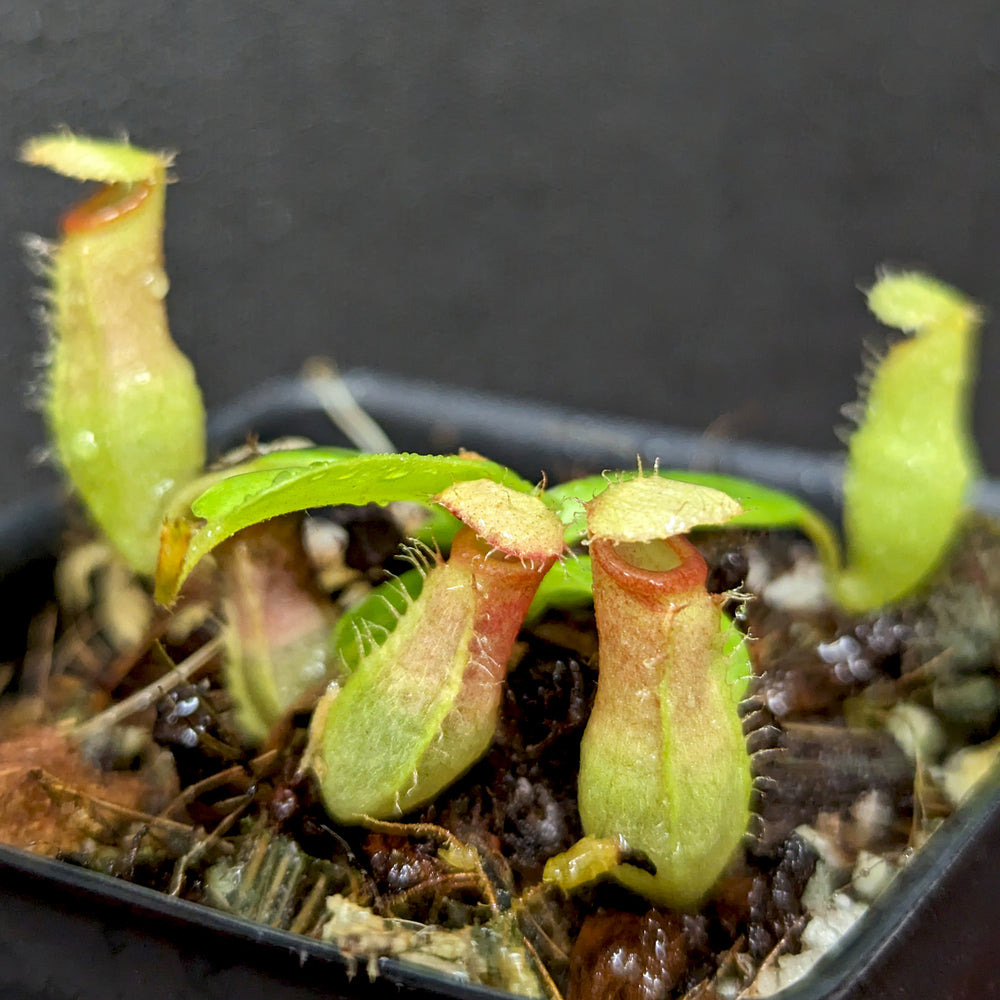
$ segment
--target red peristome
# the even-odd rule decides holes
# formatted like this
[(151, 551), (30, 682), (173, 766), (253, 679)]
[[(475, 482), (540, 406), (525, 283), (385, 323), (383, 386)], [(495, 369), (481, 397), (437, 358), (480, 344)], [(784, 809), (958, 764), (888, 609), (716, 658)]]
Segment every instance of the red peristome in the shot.
[(498, 681), (506, 673), (506, 664), (528, 608), (542, 578), (554, 562), (553, 556), (541, 564), (527, 565), (517, 558), (490, 551), (491, 545), (466, 527), (458, 533), (453, 540), (449, 562), (455, 565), (468, 565), (475, 590), (475, 614), (472, 631), (480, 646), (477, 667), (487, 666)]
[(89, 232), (118, 220), (138, 208), (152, 191), (152, 184), (147, 182), (106, 184), (84, 201), (68, 211), (61, 219), (61, 227), (64, 234), (69, 235)]
[[(649, 734), (658, 733), (660, 713), (658, 698), (642, 699), (639, 693), (656, 691), (662, 679), (663, 663), (667, 655), (672, 617), (681, 608), (704, 595), (707, 567), (700, 553), (683, 535), (663, 540), (680, 561), (676, 567), (666, 570), (647, 570), (628, 560), (615, 544), (605, 539), (593, 539), (590, 546), (594, 579), (594, 604), (600, 644), (600, 676), (597, 697), (589, 728), (594, 728), (606, 715), (611, 725), (619, 725), (625, 717), (629, 725), (647, 729)], [(623, 718), (621, 707), (622, 703), (632, 706)]]
[(680, 560), (680, 564), (671, 570), (655, 571), (641, 568), (626, 560), (618, 551), (614, 543), (606, 539), (595, 539), (591, 541), (590, 552), (592, 559), (620, 587), (634, 598), (648, 603), (652, 606), (658, 606), (665, 595), (690, 591), (697, 588), (704, 588), (707, 578), (707, 565), (699, 552), (685, 536), (673, 536), (665, 541)]
[(467, 568), (474, 591), (472, 638), (462, 682), (451, 710), (441, 726), (446, 741), (454, 728), (459, 729), (473, 724), (491, 733), (495, 727), (507, 665), (526, 613), (541, 580), (551, 564), (527, 566), (517, 559), (490, 550), (489, 544), (466, 527), (454, 538), (449, 559), (449, 566)]

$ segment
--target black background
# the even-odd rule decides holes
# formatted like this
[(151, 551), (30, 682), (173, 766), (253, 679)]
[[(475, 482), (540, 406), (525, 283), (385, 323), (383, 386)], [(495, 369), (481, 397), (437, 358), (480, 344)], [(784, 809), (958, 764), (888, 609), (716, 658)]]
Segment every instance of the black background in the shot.
[[(513, 0), (503, 3), (345, 2), (152, 3), (147, 0), (8, 0), (0, 5), (0, 246), (0, 407), (0, 503), (23, 495), (46, 475), (27, 456), (44, 441), (40, 417), (23, 409), (41, 334), (31, 321), (33, 279), (22, 263), (21, 232), (53, 233), (58, 209), (80, 194), (73, 184), (14, 163), (20, 141), (59, 124), (102, 136), (126, 129), (136, 142), (179, 150), (166, 234), (174, 333), (198, 367), (209, 404), (219, 404), (269, 375), (294, 372), (309, 355), (330, 354), (345, 368), (360, 365), (742, 438), (835, 449), (839, 405), (853, 397), (862, 337), (878, 336), (857, 290), (885, 262), (928, 267), (989, 305), (1000, 306), (1000, 8), (994, 0), (836, 3)], [(1000, 343), (987, 326), (976, 418), (988, 470), (1000, 474)]]

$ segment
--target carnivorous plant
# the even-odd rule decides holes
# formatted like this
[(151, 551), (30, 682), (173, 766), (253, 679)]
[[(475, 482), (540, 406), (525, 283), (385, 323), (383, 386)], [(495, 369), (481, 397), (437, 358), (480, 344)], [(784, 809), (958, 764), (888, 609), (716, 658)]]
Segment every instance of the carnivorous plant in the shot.
[[(605, 872), (646, 897), (676, 908), (699, 902), (728, 864), (748, 827), (751, 784), (750, 761), (738, 710), (752, 672), (744, 640), (722, 612), (723, 597), (706, 591), (707, 565), (683, 532), (700, 525), (723, 523), (740, 512), (740, 505), (719, 491), (652, 475), (613, 484), (586, 504), (600, 653), (597, 697), (582, 741), (578, 791), (580, 813), (587, 838), (563, 856), (549, 861), (545, 877), (568, 889)], [(641, 856), (642, 866), (629, 861)]]
[(456, 483), (435, 499), (469, 526), (455, 536), (447, 562), (435, 560), (427, 572), (419, 597), (412, 599), (392, 633), (363, 658), (341, 689), (335, 685), (318, 706), (314, 720), (318, 750), (312, 762), (320, 781), (324, 802), (331, 815), (344, 822), (399, 816), (433, 797), (473, 764), (490, 747), (497, 724), (502, 686), (514, 641), (539, 582), (563, 548), (563, 529), (557, 517), (540, 499), (487, 480)]
[(205, 460), (205, 418), (193, 368), (170, 337), (164, 301), (168, 284), (163, 265), (162, 242), (165, 192), (171, 156), (118, 143), (86, 139), (66, 133), (39, 137), (23, 145), (22, 159), (80, 180), (101, 182), (101, 189), (63, 217), (61, 240), (43, 251), (49, 283), (46, 313), (50, 336), (44, 407), (53, 449), (66, 474), (102, 531), (136, 572), (151, 575), (156, 567), (161, 518), (169, 495), (200, 472)]
[[(240, 465), (204, 473), (204, 414), (190, 365), (171, 340), (165, 319), (162, 226), (168, 155), (64, 134), (31, 140), (21, 151), (26, 161), (105, 186), (64, 218), (60, 243), (48, 251), (50, 358), (45, 408), (54, 450), (93, 518), (137, 573), (156, 574), (156, 597), (170, 605), (196, 564), (214, 549), (241, 584), (230, 596), (231, 618), (249, 621), (243, 640), (265, 619), (241, 533), (281, 516), (331, 504), (435, 503), (458, 518), (434, 541), (451, 550), (396, 593), (386, 614), (386, 636), (377, 642), (363, 612), (342, 619), (332, 644), (344, 667), (315, 712), (311, 758), (329, 813), (346, 823), (399, 815), (436, 795), (483, 754), (492, 737), (508, 655), (523, 617), (544, 607), (593, 600), (600, 634), (600, 687), (582, 747), (578, 801), (587, 837), (549, 866), (547, 877), (569, 889), (602, 873), (665, 905), (688, 907), (703, 897), (728, 863), (747, 826), (751, 769), (736, 710), (750, 673), (745, 642), (705, 588), (706, 564), (684, 534), (703, 524), (798, 527), (815, 540), (835, 599), (852, 611), (880, 607), (918, 588), (940, 561), (959, 525), (976, 464), (966, 425), (978, 310), (957, 292), (922, 274), (883, 275), (869, 293), (869, 305), (881, 322), (914, 334), (893, 345), (869, 376), (864, 415), (850, 442), (845, 487), (846, 564), (834, 533), (821, 516), (790, 496), (727, 477), (641, 475), (612, 483), (595, 477), (542, 493), (509, 469), (474, 455), (358, 454), (347, 449), (315, 448), (256, 455)], [(245, 641), (228, 676), (247, 740), (259, 743), (289, 705), (326, 670), (289, 669)], [(304, 634), (314, 657), (329, 619), (309, 594)], [(591, 551), (560, 563), (557, 556), (587, 538)]]

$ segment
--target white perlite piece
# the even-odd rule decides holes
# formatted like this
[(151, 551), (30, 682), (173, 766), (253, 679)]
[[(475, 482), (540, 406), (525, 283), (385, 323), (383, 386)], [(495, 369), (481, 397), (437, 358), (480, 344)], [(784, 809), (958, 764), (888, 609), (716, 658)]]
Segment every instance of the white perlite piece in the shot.
[(792, 568), (765, 583), (759, 588), (759, 592), (766, 603), (776, 609), (791, 612), (805, 612), (823, 609), (830, 604), (828, 585), (823, 567), (812, 552), (798, 554)]
[(814, 911), (803, 932), (801, 940), (802, 947), (800, 953), (782, 955), (773, 963), (762, 968), (747, 994), (748, 997), (767, 997), (785, 988), (804, 976), (823, 955), (839, 941), (864, 914), (868, 908), (868, 904), (852, 899), (846, 892), (838, 891), (832, 895), (821, 909)]
[(957, 807), (970, 795), (984, 778), (991, 774), (996, 763), (1000, 758), (1000, 738), (995, 738), (985, 743), (975, 746), (966, 747), (951, 755), (935, 775), (952, 804)]
[[(835, 871), (821, 856), (803, 893), (802, 903), (810, 917), (801, 935), (801, 950), (796, 954), (782, 954), (774, 961), (763, 966), (745, 995), (749, 998), (769, 997), (805, 976), (820, 958), (833, 948), (867, 911), (871, 903), (892, 881), (899, 869), (892, 860), (861, 849), (854, 864), (849, 885), (836, 891), (833, 887), (839, 880)], [(811, 843), (822, 841), (822, 836), (808, 827), (800, 827), (799, 832), (812, 831)]]

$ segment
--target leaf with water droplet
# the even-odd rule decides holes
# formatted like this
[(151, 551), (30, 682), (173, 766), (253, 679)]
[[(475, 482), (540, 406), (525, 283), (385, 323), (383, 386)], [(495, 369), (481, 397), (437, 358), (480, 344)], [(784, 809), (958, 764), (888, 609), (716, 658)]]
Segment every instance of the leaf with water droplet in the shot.
[[(157, 572), (157, 600), (170, 604), (192, 567), (223, 539), (248, 526), (284, 513), (338, 504), (385, 504), (396, 501), (429, 502), (434, 495), (461, 480), (489, 478), (521, 493), (530, 493), (535, 487), (502, 465), (477, 457), (404, 454), (332, 456), (304, 450), (283, 459), (285, 468), (274, 470), (274, 456), (249, 462), (219, 478), (219, 474), (210, 475), (207, 487), (190, 501), (193, 490), (185, 490), (182, 500), (168, 511), (168, 521), (202, 519), (192, 527), (182, 559), (176, 551), (160, 551), (164, 572)], [(183, 532), (168, 532), (165, 536), (171, 545), (184, 539)], [(278, 482), (275, 471), (282, 473)]]

